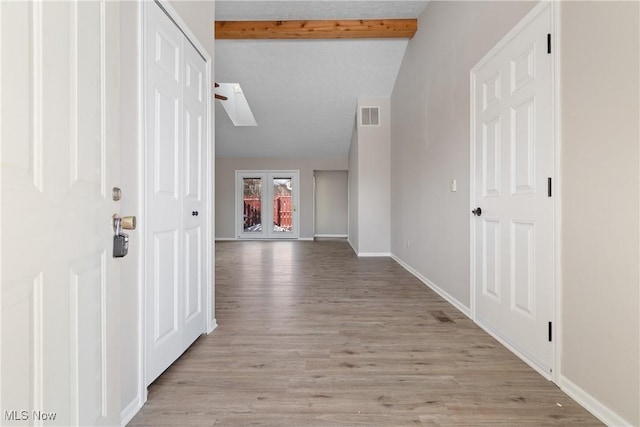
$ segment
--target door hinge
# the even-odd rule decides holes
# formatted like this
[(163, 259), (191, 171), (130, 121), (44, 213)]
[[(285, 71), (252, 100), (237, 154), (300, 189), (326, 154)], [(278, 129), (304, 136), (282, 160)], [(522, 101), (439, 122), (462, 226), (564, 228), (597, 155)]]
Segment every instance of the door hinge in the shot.
[(550, 54), (551, 54), (551, 35), (549, 32), (547, 35), (547, 53)]
[(552, 197), (552, 178), (550, 177), (549, 176), (547, 181), (548, 187), (548, 197)]
[(552, 342), (552, 322), (548, 322), (548, 341), (551, 342)]

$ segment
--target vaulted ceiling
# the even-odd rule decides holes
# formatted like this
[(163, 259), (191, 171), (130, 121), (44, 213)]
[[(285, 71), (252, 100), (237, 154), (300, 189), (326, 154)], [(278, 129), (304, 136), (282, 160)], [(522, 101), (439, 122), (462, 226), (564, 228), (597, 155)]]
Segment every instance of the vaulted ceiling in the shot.
[[(215, 78), (218, 82), (239, 83), (256, 119), (257, 127), (235, 127), (217, 100), (215, 118), (216, 157), (346, 157), (351, 137), (358, 98), (364, 96), (390, 97), (409, 39), (367, 39), (289, 40), (215, 40)], [(262, 21), (382, 19), (417, 18), (428, 1), (383, 0), (335, 1), (310, 0), (302, 1), (270, 1), (216, 0), (216, 21)]]

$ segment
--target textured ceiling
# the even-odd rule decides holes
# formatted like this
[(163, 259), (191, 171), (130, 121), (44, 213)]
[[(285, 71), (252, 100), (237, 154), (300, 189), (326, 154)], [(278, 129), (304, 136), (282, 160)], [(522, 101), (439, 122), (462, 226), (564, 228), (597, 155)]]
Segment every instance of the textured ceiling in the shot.
[(267, 20), (344, 19), (417, 18), (426, 5), (426, 1), (382, 0), (384, 1), (366, 0), (324, 1), (320, 0), (288, 1), (280, 1), (260, 0), (256, 1), (236, 0), (218, 0), (215, 8), (216, 20)]
[[(221, 105), (216, 100), (216, 157), (346, 157), (349, 148), (358, 98), (364, 96), (390, 96), (408, 41), (401, 39), (360, 40), (215, 40), (215, 79), (219, 82), (239, 82), (258, 123), (258, 127), (234, 127)], [(262, 20), (416, 18), (424, 8), (426, 1), (252, 1), (216, 1), (216, 20)]]

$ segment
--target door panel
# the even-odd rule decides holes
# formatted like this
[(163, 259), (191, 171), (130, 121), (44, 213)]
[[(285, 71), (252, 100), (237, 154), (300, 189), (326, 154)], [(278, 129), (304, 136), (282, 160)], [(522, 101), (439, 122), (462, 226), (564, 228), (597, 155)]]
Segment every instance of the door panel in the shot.
[(271, 178), (273, 197), (269, 200), (273, 200), (272, 221), (272, 226), (270, 230), (273, 236), (282, 236), (293, 234), (294, 229), (292, 220), (293, 218), (293, 178), (284, 176), (282, 177), (275, 176)]
[(172, 338), (178, 339), (178, 308), (179, 302), (178, 297), (179, 285), (178, 281), (179, 267), (179, 250), (177, 230), (154, 233), (153, 259), (154, 273), (153, 299), (154, 335), (154, 343), (157, 348)]
[[(1, 154), (2, 284), (0, 289), (2, 346), (0, 352), (2, 425), (37, 425), (33, 410), (47, 420), (46, 425), (116, 425), (120, 417), (118, 311), (119, 262), (111, 257), (113, 234), (110, 217), (119, 210), (108, 189), (118, 184), (119, 143), (113, 130), (118, 128), (119, 94), (118, 79), (118, 3), (93, 1), (89, 2), (0, 2), (0, 61), (12, 67), (3, 67), (0, 79), (1, 106), (0, 123)], [(21, 420), (21, 410), (27, 410), (28, 420)]]
[[(35, 243), (34, 236), (25, 235), (22, 240), (17, 232), (12, 233), (12, 227), (5, 227), (11, 220), (20, 221), (19, 209), (8, 209), (12, 206), (39, 206), (41, 202), (42, 180), (42, 164), (36, 160), (42, 157), (41, 123), (35, 107), (42, 104), (42, 93), (39, 80), (42, 74), (41, 58), (35, 55), (41, 41), (37, 20), (41, 12), (41, 5), (28, 2), (2, 2), (0, 6), (0, 60), (3, 64), (11, 62), (13, 67), (4, 66), (0, 75), (0, 91), (2, 98), (0, 122), (2, 173), (1, 233), (2, 239), (2, 277), (0, 297), (1, 304), (0, 317), (2, 344), (0, 356), (1, 378), (0, 403), (3, 411), (23, 408), (28, 411), (42, 405), (40, 396), (42, 392), (42, 346), (41, 301), (43, 297), (43, 266), (39, 266), (35, 258), (19, 256), (16, 252), (28, 250), (28, 246), (20, 243), (25, 240)], [(7, 251), (7, 245), (17, 245), (14, 251)], [(41, 219), (28, 212), (27, 219)]]
[(502, 245), (501, 232), (501, 224), (499, 220), (486, 218), (483, 223), (483, 251), (482, 256), (484, 261), (483, 268), (482, 286), (483, 296), (494, 299), (496, 303), (501, 303), (501, 277), (502, 273), (501, 262)]
[(195, 339), (205, 331), (204, 295), (206, 286), (206, 220), (207, 184), (203, 178), (207, 169), (206, 160), (207, 109), (206, 62), (167, 15), (153, 1), (145, 4), (145, 54), (146, 100), (145, 111), (147, 191), (146, 215), (148, 223), (146, 257), (147, 350), (146, 379), (147, 386), (153, 381), (182, 354)]
[(182, 203), (183, 219), (183, 239), (184, 255), (182, 263), (184, 267), (183, 286), (181, 293), (183, 307), (181, 314), (184, 326), (183, 341), (184, 350), (205, 330), (204, 296), (206, 269), (204, 254), (206, 250), (204, 237), (206, 213), (205, 194), (203, 190), (204, 172), (206, 168), (205, 145), (207, 107), (205, 86), (206, 72), (205, 63), (193, 46), (186, 39), (183, 43), (184, 51), (183, 80), (184, 130), (183, 134), (184, 166), (181, 174), (183, 181)]
[(186, 150), (185, 159), (186, 172), (185, 170), (185, 199), (197, 203), (202, 201), (202, 163), (203, 159), (202, 152), (202, 131), (204, 126), (202, 114), (193, 115), (193, 111), (189, 110), (187, 106), (185, 113), (185, 146)]
[[(104, 320), (107, 310), (105, 297), (106, 293), (106, 273), (105, 269), (107, 257), (112, 255), (104, 252), (92, 254), (73, 263), (70, 268), (71, 292), (71, 327), (75, 339), (71, 339), (73, 365), (77, 367), (72, 383), (72, 391), (78, 394), (79, 401), (77, 418), (80, 425), (97, 425), (102, 417), (106, 416), (106, 409), (103, 405), (104, 399), (106, 373), (102, 362), (106, 357), (106, 348), (102, 339), (107, 333)], [(78, 389), (74, 391), (74, 384), (78, 384)]]
[(187, 285), (185, 295), (185, 323), (187, 323), (202, 313), (202, 301), (201, 297), (202, 273), (201, 269), (202, 261), (202, 238), (200, 228), (194, 228), (185, 230), (185, 246), (184, 259), (186, 267), (185, 271), (186, 273), (185, 282)]
[(483, 169), (483, 177), (482, 181), (484, 197), (499, 196), (501, 189), (501, 121), (499, 116), (490, 119), (487, 123), (483, 123), (482, 141), (483, 157), (482, 165)]
[(511, 144), (511, 167), (510, 176), (512, 177), (511, 194), (531, 194), (535, 192), (535, 168), (534, 139), (535, 119), (534, 115), (535, 107), (534, 102), (536, 98), (530, 98), (516, 106), (512, 107), (510, 120), (511, 128), (510, 136)]
[(481, 207), (483, 213), (474, 220), (475, 232), (475, 318), (478, 323), (512, 347), (543, 375), (549, 376), (554, 366), (554, 348), (548, 337), (548, 324), (554, 320), (554, 206), (546, 191), (548, 178), (554, 174), (554, 150), (552, 126), (551, 56), (545, 51), (551, 20), (549, 5), (534, 9), (527, 24), (522, 24), (510, 34), (472, 70), (473, 132), (475, 159), (475, 206)]
[(150, 46), (145, 50), (146, 104), (147, 187), (147, 202), (146, 211), (147, 233), (146, 269), (147, 295), (146, 300), (148, 317), (147, 334), (147, 353), (146, 376), (148, 385), (183, 353), (180, 325), (181, 248), (180, 244), (182, 209), (180, 198), (181, 184), (180, 179), (182, 124), (181, 68), (182, 54), (182, 33), (156, 5), (152, 3), (144, 10), (147, 14), (146, 39)]
[(510, 233), (512, 241), (510, 245), (511, 251), (511, 264), (509, 270), (511, 274), (510, 280), (511, 288), (510, 292), (511, 296), (511, 310), (516, 311), (525, 316), (535, 321), (535, 309), (534, 305), (535, 291), (535, 280), (534, 276), (535, 268), (535, 244), (534, 240), (535, 232), (535, 223), (532, 221), (512, 221)]
[(263, 176), (256, 176), (249, 174), (249, 176), (240, 176), (241, 181), (239, 185), (242, 193), (240, 210), (241, 214), (240, 222), (241, 226), (240, 234), (246, 237), (266, 237), (266, 228), (263, 224), (263, 219), (266, 194), (264, 183), (265, 180)]
[(3, 345), (2, 350), (2, 409), (23, 408), (30, 412), (43, 404), (38, 397), (42, 386), (42, 359), (40, 351), (43, 339), (42, 332), (40, 300), (42, 300), (42, 274), (38, 274), (34, 277), (20, 279), (7, 283), (3, 281), (2, 296), (2, 333), (3, 341), (8, 337), (12, 337), (11, 345)]
[[(154, 191), (156, 196), (166, 198), (165, 203), (172, 204), (177, 200), (179, 186), (178, 182), (179, 142), (180, 123), (179, 118), (179, 91), (164, 91), (164, 87), (155, 88), (153, 105), (154, 109), (154, 162), (154, 177), (155, 187)], [(159, 199), (157, 203), (163, 203)]]
[(166, 78), (173, 79), (176, 83), (180, 83), (181, 39), (176, 33), (177, 28), (158, 22), (153, 34), (155, 45), (154, 60), (158, 68), (166, 73)]

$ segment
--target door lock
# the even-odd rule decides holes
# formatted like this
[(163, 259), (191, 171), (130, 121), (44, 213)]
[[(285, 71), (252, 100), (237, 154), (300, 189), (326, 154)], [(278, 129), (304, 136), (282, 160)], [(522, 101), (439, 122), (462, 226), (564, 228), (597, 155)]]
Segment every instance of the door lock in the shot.
[(471, 211), (474, 215), (480, 217), (482, 213), (482, 209), (479, 207), (477, 207), (477, 208)]
[(126, 216), (121, 218), (121, 226), (123, 229), (130, 230), (134, 230), (136, 229), (137, 221), (136, 216)]
[(120, 201), (122, 196), (122, 192), (120, 188), (118, 187), (113, 187), (112, 192), (112, 197), (113, 201)]
[(112, 223), (114, 231), (113, 244), (113, 258), (119, 258), (124, 257), (128, 254), (129, 240), (129, 236), (121, 231), (124, 229), (133, 230), (136, 228), (136, 217), (132, 216), (120, 217), (116, 214), (113, 215)]

